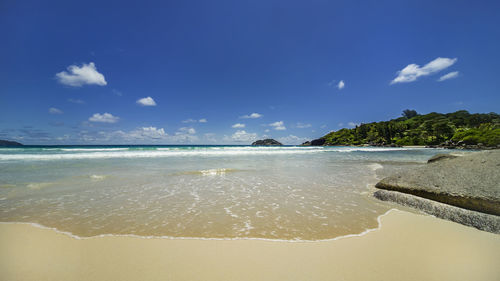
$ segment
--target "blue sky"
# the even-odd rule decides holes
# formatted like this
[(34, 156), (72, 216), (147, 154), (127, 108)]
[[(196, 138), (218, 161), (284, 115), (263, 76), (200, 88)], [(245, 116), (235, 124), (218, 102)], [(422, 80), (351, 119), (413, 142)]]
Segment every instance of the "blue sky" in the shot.
[(258, 138), (271, 137), (292, 145), (319, 137), (330, 131), (364, 122), (379, 121), (398, 117), (405, 108), (416, 109), (419, 113), (448, 112), (464, 109), (474, 112), (499, 112), (500, 5), (498, 1), (147, 1), (7, 1), (0, 2), (0, 138), (20, 141), (27, 144), (99, 144), (148, 143), (247, 144)]

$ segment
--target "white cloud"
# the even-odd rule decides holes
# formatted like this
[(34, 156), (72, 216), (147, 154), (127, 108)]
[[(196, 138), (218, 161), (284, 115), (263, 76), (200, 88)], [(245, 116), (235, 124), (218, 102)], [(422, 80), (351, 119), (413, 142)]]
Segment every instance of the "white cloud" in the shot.
[(153, 98), (149, 97), (142, 98), (136, 101), (136, 103), (142, 106), (155, 106), (157, 105)]
[(348, 122), (348, 126), (353, 127), (358, 126), (361, 124), (353, 122)]
[(157, 128), (152, 126), (150, 127), (143, 127), (137, 128), (131, 131), (126, 132), (121, 130), (115, 131), (102, 131), (98, 132), (80, 131), (80, 139), (85, 142), (114, 143), (114, 144), (121, 143), (136, 143), (159, 142), (164, 143), (165, 141), (169, 141), (172, 137), (167, 134), (163, 128)]
[(175, 133), (177, 134), (175, 135), (184, 134), (189, 134), (191, 135), (196, 134), (196, 130), (194, 128), (190, 127), (183, 127), (177, 130), (179, 131)]
[(192, 128), (184, 127), (179, 129), (174, 135), (167, 134), (164, 129), (151, 126), (149, 127), (141, 127), (128, 132), (119, 130), (118, 131), (106, 132), (102, 131), (97, 133), (86, 132), (82, 132), (81, 139), (87, 142), (99, 142), (103, 143), (107, 142), (116, 143), (145, 143), (149, 142), (158, 143), (192, 143), (200, 139), (195, 135), (196, 131)]
[(109, 123), (114, 123), (118, 122), (119, 118), (120, 117), (113, 116), (112, 114), (108, 113), (98, 114), (100, 113), (96, 113), (88, 119), (92, 122)]
[(345, 84), (343, 80), (342, 80), (337, 84), (337, 88), (340, 90), (344, 88), (345, 86)]
[(459, 71), (453, 71), (455, 72), (451, 72), (446, 74), (442, 76), (438, 79), (439, 82), (458, 77), (459, 73)]
[(255, 133), (248, 133), (244, 130), (237, 130), (229, 139), (227, 136), (223, 139), (226, 141), (241, 142), (251, 142), (257, 139), (257, 134)]
[(303, 138), (295, 136), (296, 135), (289, 135), (289, 136), (278, 138), (278, 141), (284, 144), (290, 145), (301, 144), (308, 140), (307, 138)]
[(300, 122), (296, 124), (296, 127), (299, 128), (308, 128), (312, 126), (311, 124), (301, 123)]
[(436, 73), (449, 67), (454, 64), (457, 60), (457, 58), (443, 58), (439, 57), (434, 60), (428, 63), (422, 67), (416, 64), (410, 64), (398, 72), (398, 76), (393, 80), (392, 80), (390, 84), (411, 82), (416, 81), (418, 77), (430, 75)]
[(269, 129), (265, 129), (264, 133), (265, 132), (267, 133), (271, 131)]
[(264, 115), (257, 113), (252, 113), (250, 115), (246, 115), (240, 116), (240, 118), (249, 119), (253, 119), (260, 118)]
[(275, 130), (286, 130), (286, 128), (283, 121), (279, 121), (269, 124), (269, 126), (274, 127)]
[(143, 127), (130, 132), (129, 136), (136, 139), (161, 139), (167, 137), (168, 135), (164, 130), (163, 128), (158, 128), (154, 127), (150, 126), (152, 127)]
[(237, 124), (232, 125), (232, 128), (245, 128), (245, 124), (239, 123), (235, 123)]
[(172, 135), (171, 141), (178, 143), (185, 143), (187, 142), (192, 143), (199, 140), (198, 136), (194, 135), (196, 134), (196, 130), (194, 128), (190, 127), (183, 127), (178, 129), (178, 130), (173, 137)]
[(203, 118), (198, 120), (190, 118), (182, 121), (180, 122), (184, 123), (198, 123), (196, 122), (202, 123), (206, 123), (208, 122), (207, 119)]
[(98, 85), (103, 86), (107, 85), (104, 75), (98, 72), (93, 61), (88, 64), (83, 63), (82, 67), (79, 67), (76, 65), (71, 65), (67, 67), (68, 73), (67, 71), (63, 71), (56, 74), (56, 77), (60, 83), (66, 85), (75, 87), (79, 87), (85, 85)]
[(49, 109), (49, 113), (52, 114), (63, 114), (63, 111), (59, 109), (52, 107), (50, 108)]

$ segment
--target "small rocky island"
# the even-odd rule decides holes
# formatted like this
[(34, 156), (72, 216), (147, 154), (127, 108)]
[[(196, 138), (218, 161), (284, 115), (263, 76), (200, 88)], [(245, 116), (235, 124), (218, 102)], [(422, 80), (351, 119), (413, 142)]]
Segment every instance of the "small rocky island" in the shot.
[(22, 146), (24, 145), (18, 142), (5, 140), (0, 140), (0, 147), (18, 146)]
[(252, 146), (279, 146), (283, 145), (283, 144), (273, 139), (266, 139), (262, 140), (258, 140), (252, 143)]

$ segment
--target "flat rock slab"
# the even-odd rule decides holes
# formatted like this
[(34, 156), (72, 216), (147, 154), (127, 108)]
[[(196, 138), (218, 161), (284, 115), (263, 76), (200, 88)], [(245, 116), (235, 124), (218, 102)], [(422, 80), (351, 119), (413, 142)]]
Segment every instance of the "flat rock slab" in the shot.
[(491, 215), (462, 208), (457, 207), (404, 193), (393, 191), (383, 190), (379, 190), (374, 193), (374, 195), (378, 200), (394, 202), (406, 206), (418, 209), (424, 212), (442, 219), (448, 220), (482, 230), (498, 234), (500, 234), (500, 216)]
[(436, 161), (414, 169), (401, 172), (395, 175), (385, 178), (376, 185), (377, 188), (402, 192), (444, 203), (467, 209), (500, 216), (500, 150), (493, 150), (474, 153), (444, 161)]

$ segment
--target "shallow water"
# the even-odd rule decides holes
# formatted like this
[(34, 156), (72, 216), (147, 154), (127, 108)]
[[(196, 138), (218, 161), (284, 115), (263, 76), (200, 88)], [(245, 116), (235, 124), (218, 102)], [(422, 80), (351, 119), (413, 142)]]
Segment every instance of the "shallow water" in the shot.
[(377, 226), (377, 217), (390, 209), (390, 205), (372, 198), (372, 187), (377, 181), (377, 173), (386, 174), (394, 170), (420, 165), (433, 155), (443, 151), (435, 149), (321, 147), (177, 146), (69, 146), (55, 147), (0, 148), (0, 222), (33, 222), (84, 237), (106, 234), (129, 234), (145, 236), (192, 237), (207, 238), (254, 238), (300, 240), (316, 240), (333, 238), (342, 235), (357, 233)]

